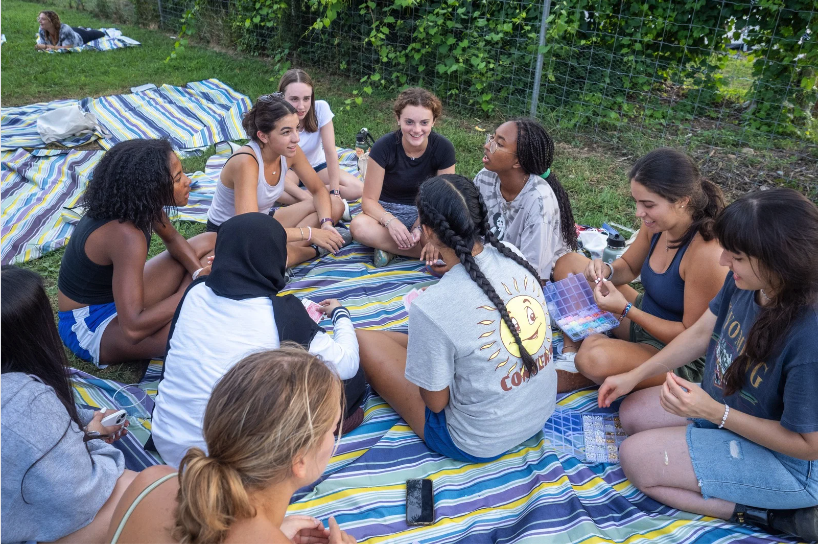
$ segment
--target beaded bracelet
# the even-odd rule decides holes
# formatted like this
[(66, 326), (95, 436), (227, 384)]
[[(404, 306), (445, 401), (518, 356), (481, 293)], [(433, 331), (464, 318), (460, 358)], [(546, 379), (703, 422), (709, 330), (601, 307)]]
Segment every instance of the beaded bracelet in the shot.
[(394, 216), (388, 220), (383, 226), (388, 229), (389, 225), (396, 217)]
[(729, 412), (729, 407), (730, 406), (725, 403), (725, 410), (720, 424), (717, 429), (722, 429), (724, 426), (727, 420)]
[(626, 317), (633, 305), (629, 302), (626, 306), (619, 318), (620, 323), (625, 317)]

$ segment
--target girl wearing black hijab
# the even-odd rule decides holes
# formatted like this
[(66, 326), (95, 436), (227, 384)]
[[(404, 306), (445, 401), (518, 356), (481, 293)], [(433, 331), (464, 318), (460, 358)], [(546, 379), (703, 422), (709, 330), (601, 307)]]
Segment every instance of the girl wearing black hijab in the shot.
[(210, 275), (191, 284), (180, 303), (170, 329), (167, 356), (153, 414), (152, 433), (155, 446), (167, 464), (176, 467), (191, 446), (206, 448), (202, 432), (203, 415), (213, 387), (232, 366), (251, 353), (278, 348), (285, 342), (296, 342), (333, 367), (345, 384), (348, 416), (358, 419), (363, 415), (357, 412), (364, 393), (365, 383), (359, 367), (358, 344), (348, 310), (333, 298), (319, 303), (323, 312), (332, 318), (335, 336), (330, 337), (310, 317), (299, 299), (292, 295), (276, 296), (286, 285), (285, 271), (287, 251), (285, 229), (273, 218), (263, 213), (247, 213), (233, 217), (221, 225), (215, 248), (215, 257)]

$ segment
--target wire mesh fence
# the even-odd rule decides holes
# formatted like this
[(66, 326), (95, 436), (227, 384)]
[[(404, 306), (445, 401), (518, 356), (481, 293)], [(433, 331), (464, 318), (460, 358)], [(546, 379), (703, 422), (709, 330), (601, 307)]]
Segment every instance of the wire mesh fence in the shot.
[(178, 32), (184, 23), (190, 38), (308, 68), (344, 75), (360, 82), (362, 96), (376, 88), (394, 89), (417, 84), (434, 90), (450, 109), (482, 117), (500, 118), (533, 114), (558, 134), (592, 139), (639, 152), (661, 145), (684, 147), (709, 168), (731, 173), (756, 171), (757, 185), (766, 181), (791, 185), (818, 200), (818, 5), (812, 0), (782, 2), (691, 0), (646, 0), (636, 3), (623, 0), (574, 1), (526, 0), (441, 0), (430, 2), (404, 0), (135, 0), (141, 24), (154, 22)]

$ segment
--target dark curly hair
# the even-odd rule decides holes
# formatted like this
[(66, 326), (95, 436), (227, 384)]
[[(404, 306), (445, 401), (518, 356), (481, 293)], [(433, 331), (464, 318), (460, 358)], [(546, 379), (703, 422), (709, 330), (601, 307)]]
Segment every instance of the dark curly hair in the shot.
[(505, 304), (489, 281), (480, 269), (472, 254), (473, 245), (481, 239), (496, 248), (500, 253), (522, 266), (541, 284), (537, 271), (530, 264), (499, 241), (492, 233), (489, 226), (487, 208), (479, 191), (473, 183), (462, 175), (446, 174), (431, 178), (422, 184), (417, 197), (417, 206), (421, 224), (430, 228), (444, 245), (454, 250), (472, 280), (481, 288), (500, 314), (503, 321), (509, 329), (520, 350), (520, 356), (529, 375), (535, 375), (539, 369), (533, 357), (524, 347), (517, 328), (512, 321)]
[(544, 178), (551, 188), (556, 197), (560, 214), (560, 226), (562, 237), (567, 246), (573, 251), (577, 251), (577, 236), (575, 222), (569, 197), (554, 173), (550, 171), (554, 156), (555, 146), (553, 140), (542, 125), (533, 118), (518, 118), (511, 121), (517, 126), (517, 155), (518, 161), (524, 172), (542, 177), (548, 172)]
[(175, 210), (173, 179), (170, 164), (170, 155), (174, 151), (167, 140), (129, 140), (115, 145), (105, 154), (96, 168), (84, 196), (84, 205), (87, 215), (94, 219), (110, 219), (133, 223), (135, 227), (148, 233), (155, 221), (161, 223), (165, 220), (164, 207), (170, 207)]
[(59, 35), (61, 27), (61, 21), (57, 13), (53, 11), (49, 10), (44, 10), (39, 13), (45, 15), (49, 19), (53, 26), (55, 30), (54, 30), (59, 40)]

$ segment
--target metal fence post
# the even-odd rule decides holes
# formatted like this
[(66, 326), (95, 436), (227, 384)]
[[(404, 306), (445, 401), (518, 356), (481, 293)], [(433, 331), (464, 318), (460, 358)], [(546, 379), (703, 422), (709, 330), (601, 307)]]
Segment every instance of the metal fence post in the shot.
[(541, 83), (544, 53), (541, 50), (545, 43), (545, 39), (547, 27), (547, 20), (550, 15), (551, 4), (551, 0), (544, 0), (539, 37), (539, 42), (537, 60), (534, 82), (532, 91), (530, 111), (530, 116), (535, 118), (537, 110)]
[(160, 27), (164, 28), (164, 23), (162, 7), (162, 0), (157, 0), (160, 22)]

